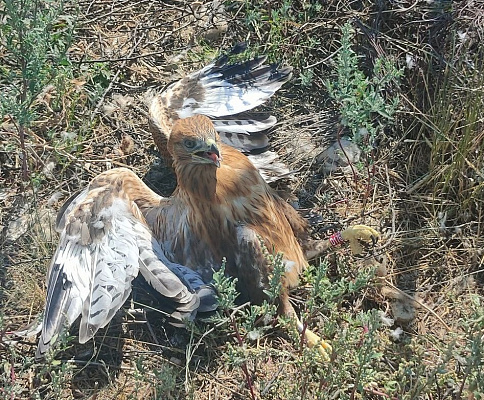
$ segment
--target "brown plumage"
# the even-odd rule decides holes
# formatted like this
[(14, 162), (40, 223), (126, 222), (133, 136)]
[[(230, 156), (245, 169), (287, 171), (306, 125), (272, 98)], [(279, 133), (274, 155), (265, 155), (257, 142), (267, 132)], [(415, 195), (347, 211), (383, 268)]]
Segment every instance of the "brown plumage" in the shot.
[[(237, 277), (239, 290), (246, 299), (256, 303), (263, 302), (273, 266), (264, 255), (261, 243), (272, 253), (282, 253), (286, 271), (283, 277), (280, 304), (281, 313), (295, 319), (299, 332), (304, 331), (309, 346), (321, 345), (320, 350), (324, 355), (330, 346), (308, 329), (304, 329), (289, 301), (289, 290), (297, 286), (300, 273), (308, 266), (305, 252), (316, 256), (329, 247), (328, 241), (313, 243), (308, 238), (306, 221), (267, 184), (246, 156), (229, 146), (222, 143), (211, 121), (206, 116), (195, 116), (175, 122), (167, 147), (173, 159), (173, 164), (178, 182), (178, 186), (169, 201), (170, 205), (150, 209), (145, 215), (170, 260), (198, 271), (205, 281), (211, 279), (212, 269), (217, 270), (222, 263), (222, 258), (226, 258), (226, 272), (231, 276)], [(352, 238), (351, 232), (359, 238), (368, 239), (379, 234), (370, 228), (359, 227), (345, 232), (346, 239)]]
[[(84, 342), (92, 337), (99, 328), (106, 325), (130, 293), (132, 279), (140, 272), (157, 291), (177, 304), (171, 318), (193, 318), (198, 310), (215, 309), (214, 293), (204, 285), (211, 281), (213, 270), (220, 269), (222, 258), (226, 258), (226, 273), (237, 278), (241, 294), (252, 302), (260, 303), (264, 299), (272, 267), (264, 255), (260, 239), (269, 251), (282, 254), (285, 267), (280, 298), (280, 312), (294, 319), (298, 330), (304, 333), (310, 347), (320, 345), (321, 353), (325, 355), (330, 346), (309, 330), (304, 328), (289, 301), (289, 290), (297, 285), (299, 275), (307, 263), (300, 241), (307, 240), (306, 222), (271, 189), (245, 155), (222, 143), (211, 121), (206, 116), (196, 116), (176, 121), (167, 144), (179, 185), (170, 198), (164, 198), (151, 191), (133, 172), (123, 168), (108, 171), (95, 178), (88, 187), (61, 210), (57, 227), (61, 232), (61, 241), (52, 262), (48, 282), (48, 295), (39, 350), (39, 356), (47, 350), (65, 324), (70, 325), (81, 315), (80, 341)], [(368, 239), (379, 234), (370, 228), (362, 226), (342, 232), (346, 240)], [(313, 250), (312, 255), (329, 247), (328, 241), (322, 241)]]
[[(289, 287), (296, 286), (298, 275), (306, 265), (303, 252), (296, 238), (296, 234), (303, 234), (306, 222), (270, 188), (247, 158), (238, 151), (220, 142), (211, 122), (206, 116), (196, 116), (176, 122), (168, 146), (174, 160), (174, 166), (178, 181), (178, 185), (171, 199), (172, 203), (186, 211), (186, 225), (189, 229), (189, 235), (182, 235), (178, 232), (168, 232), (164, 227), (170, 223), (170, 209), (153, 210), (148, 215), (148, 219), (153, 225), (161, 227), (162, 231), (158, 233), (162, 243), (172, 234), (176, 234), (178, 239), (174, 244), (174, 248), (165, 250), (173, 252), (175, 259), (182, 264), (192, 268), (203, 263), (206, 257), (201, 250), (202, 257), (193, 259), (192, 253), (200, 254), (195, 248), (188, 252), (184, 245), (183, 237), (193, 236), (200, 240), (197, 247), (210, 249), (212, 263), (220, 265), (223, 257), (227, 258), (228, 272), (238, 276), (236, 262), (238, 247), (237, 229), (241, 227), (251, 230), (264, 241), (267, 247), (275, 252), (282, 252), (287, 260), (295, 263), (285, 277)], [(215, 156), (220, 167), (210, 158), (194, 158), (184, 144), (187, 140), (196, 142), (197, 150), (219, 152)], [(248, 275), (239, 279), (250, 289), (256, 279)], [(266, 278), (270, 272), (267, 265), (260, 265), (260, 271), (255, 272)], [(153, 213), (159, 212), (155, 220), (151, 219)], [(247, 292), (250, 298), (255, 297)]]
[[(166, 243), (170, 236), (178, 238), (164, 249), (177, 262), (194, 269), (210, 260), (206, 267), (218, 267), (226, 258), (226, 272), (238, 279), (238, 288), (244, 297), (253, 302), (260, 303), (265, 297), (264, 289), (268, 289), (268, 280), (273, 267), (263, 254), (260, 239), (269, 251), (282, 254), (286, 268), (280, 300), (280, 308), (282, 313), (296, 319), (298, 329), (303, 329), (288, 298), (289, 290), (297, 286), (300, 272), (308, 265), (298, 238), (302, 239), (306, 231), (306, 222), (270, 188), (244, 154), (221, 142), (210, 120), (202, 115), (177, 121), (174, 126), (167, 147), (173, 157), (178, 186), (170, 200), (186, 213), (176, 223), (185, 227), (180, 230), (165, 229), (170, 223), (172, 210), (168, 208), (152, 209), (147, 216), (149, 223), (161, 229), (156, 233), (161, 243)], [(320, 339), (306, 328), (306, 336), (310, 345), (315, 345)], [(199, 271), (205, 279), (209, 278), (209, 269)], [(330, 347), (324, 342), (320, 342), (325, 349)]]

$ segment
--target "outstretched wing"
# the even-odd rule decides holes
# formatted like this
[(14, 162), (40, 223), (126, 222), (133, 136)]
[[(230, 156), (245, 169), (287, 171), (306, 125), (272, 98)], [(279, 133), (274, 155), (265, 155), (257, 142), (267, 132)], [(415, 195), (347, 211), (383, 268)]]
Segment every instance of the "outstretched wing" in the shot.
[[(276, 117), (268, 115), (245, 114), (251, 110), (267, 101), (292, 75), (292, 68), (265, 64), (267, 57), (257, 57), (243, 63), (235, 64), (228, 64), (228, 56), (224, 55), (205, 67), (172, 84), (162, 92), (152, 97), (150, 101), (150, 127), (156, 144), (165, 158), (169, 159), (170, 155), (166, 152), (166, 144), (174, 122), (179, 119), (199, 114), (210, 116), (223, 142), (242, 151), (249, 152), (256, 149), (262, 149), (268, 146), (267, 136), (262, 132), (272, 127), (276, 122)], [(237, 45), (231, 53), (240, 53), (245, 47)]]
[[(52, 260), (48, 276), (46, 306), (37, 357), (41, 357), (64, 329), (80, 317), (79, 341), (83, 343), (92, 338), (97, 330), (107, 325), (129, 296), (132, 281), (140, 272), (150, 285), (163, 296), (172, 300), (177, 305), (171, 316), (176, 319), (193, 318), (200, 306), (199, 292), (206, 298), (206, 288), (202, 287), (203, 282), (195, 276), (193, 271), (168, 261), (146, 222), (136, 202), (136, 194), (144, 208), (158, 205), (161, 198), (152, 192), (128, 170), (118, 169), (102, 174), (86, 189), (70, 201), (60, 212), (57, 228), (60, 232), (60, 243)], [(205, 305), (211, 301), (204, 300)]]
[[(275, 65), (269, 65), (265, 64), (267, 57), (258, 57), (239, 64), (226, 64), (228, 59), (225, 55), (217, 60), (200, 70), (186, 77), (168, 89), (167, 94), (171, 91), (171, 99), (179, 118), (184, 118), (199, 114), (206, 115), (213, 118), (233, 115), (248, 111), (264, 103), (286, 82), (290, 79), (292, 70), (289, 66), (280, 69)], [(228, 122), (218, 125), (223, 126), (228, 124), (233, 126), (230, 130), (242, 133), (249, 133), (254, 130), (249, 123), (239, 124)], [(265, 119), (264, 130), (275, 124), (275, 118), (270, 116)]]
[[(60, 242), (51, 263), (48, 279), (48, 288), (43, 327), (37, 355), (43, 354), (65, 326), (70, 325), (81, 315), (79, 341), (83, 343), (90, 339), (98, 329), (105, 326), (125, 301), (131, 290), (131, 281), (138, 273), (139, 269), (136, 244), (136, 238), (130, 233), (137, 221), (130, 217), (126, 205), (120, 201), (105, 207), (96, 204), (99, 199), (86, 189), (74, 199), (67, 209), (67, 225), (62, 228)], [(93, 215), (93, 205), (102, 207), (98, 215)]]

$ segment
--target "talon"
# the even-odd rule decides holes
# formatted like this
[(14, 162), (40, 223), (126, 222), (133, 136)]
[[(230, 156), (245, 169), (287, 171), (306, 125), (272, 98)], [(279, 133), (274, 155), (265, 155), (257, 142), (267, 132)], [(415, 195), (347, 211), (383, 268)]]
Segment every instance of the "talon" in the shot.
[(358, 242), (358, 240), (362, 240), (367, 242), (371, 241), (373, 246), (375, 245), (380, 235), (377, 231), (370, 227), (363, 225), (356, 225), (351, 227), (350, 227), (341, 232), (341, 236), (345, 241), (349, 241), (350, 243), (351, 250), (353, 254), (360, 254), (364, 250)]
[(332, 352), (332, 348), (330, 344), (322, 339), (316, 334), (310, 330), (306, 329), (304, 334), (308, 347), (312, 348), (317, 347), (319, 354), (323, 357), (324, 361), (330, 361), (330, 355)]

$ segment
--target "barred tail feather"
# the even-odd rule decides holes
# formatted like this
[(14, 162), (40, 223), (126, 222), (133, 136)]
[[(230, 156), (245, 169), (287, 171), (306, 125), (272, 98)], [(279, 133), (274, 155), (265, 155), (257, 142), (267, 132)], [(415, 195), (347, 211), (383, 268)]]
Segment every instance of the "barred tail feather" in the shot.
[(223, 143), (227, 144), (239, 150), (239, 151), (248, 153), (255, 150), (258, 150), (268, 148), (269, 142), (267, 135), (263, 134), (254, 134), (249, 136), (244, 134), (228, 132), (223, 132), (219, 134)]
[(216, 130), (220, 133), (222, 132), (239, 133), (248, 135), (262, 131), (267, 130), (271, 128), (276, 124), (277, 120), (274, 116), (270, 116), (266, 118), (258, 120), (252, 117), (246, 117), (238, 113), (235, 117), (229, 118), (221, 118), (223, 117), (211, 120), (214, 124)]

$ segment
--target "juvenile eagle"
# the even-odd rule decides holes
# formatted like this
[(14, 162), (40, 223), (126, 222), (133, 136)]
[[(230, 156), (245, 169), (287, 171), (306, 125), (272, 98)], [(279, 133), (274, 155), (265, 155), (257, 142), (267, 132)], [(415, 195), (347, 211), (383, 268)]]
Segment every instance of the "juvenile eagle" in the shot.
[[(163, 295), (177, 302), (178, 306), (172, 318), (192, 317), (198, 310), (214, 308), (212, 292), (205, 285), (212, 280), (212, 271), (221, 268), (222, 258), (226, 258), (226, 273), (238, 279), (239, 291), (252, 302), (259, 303), (264, 299), (272, 266), (263, 255), (261, 239), (268, 250), (283, 254), (285, 269), (279, 301), (281, 313), (294, 319), (299, 331), (304, 333), (310, 346), (319, 346), (322, 353), (330, 349), (329, 345), (303, 326), (289, 301), (289, 290), (298, 284), (298, 276), (307, 265), (305, 250), (309, 250), (305, 220), (273, 191), (245, 155), (222, 142), (213, 124), (208, 117), (200, 115), (177, 120), (174, 124), (166, 147), (172, 159), (178, 185), (170, 198), (161, 197), (148, 188), (133, 172), (123, 168), (110, 170), (99, 175), (59, 213), (58, 224), (61, 233), (60, 242), (51, 264), (48, 280), (48, 292), (38, 356), (46, 351), (65, 325), (70, 325), (81, 315), (79, 338), (82, 343), (93, 337), (97, 330), (107, 324), (129, 295), (133, 278), (139, 273)], [(369, 239), (379, 236), (377, 232), (365, 226), (357, 226), (341, 232), (344, 240)], [(328, 248), (328, 240), (319, 244), (319, 249)]]

